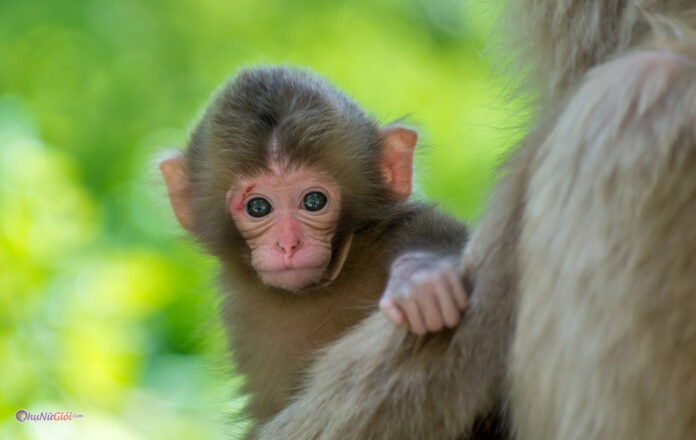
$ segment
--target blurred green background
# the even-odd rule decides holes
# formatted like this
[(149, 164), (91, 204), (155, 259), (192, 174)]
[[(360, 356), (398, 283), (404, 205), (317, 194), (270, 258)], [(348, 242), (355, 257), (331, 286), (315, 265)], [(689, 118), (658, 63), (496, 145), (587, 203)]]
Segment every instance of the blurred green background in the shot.
[[(486, 57), (481, 55), (496, 11), (477, 8), (465, 0), (347, 1), (233, 0), (117, 1), (0, 0), (0, 439), (202, 439), (233, 438), (245, 428), (237, 414), (243, 399), (236, 391), (241, 379), (230, 376), (221, 328), (217, 321), (214, 264), (183, 238), (172, 215), (153, 162), (158, 150), (183, 146), (196, 117), (216, 86), (242, 66), (261, 63), (287, 63), (310, 67), (331, 79), (385, 123), (405, 115), (420, 128), (423, 147), (418, 161), (418, 196), (438, 202), (461, 218), (475, 219), (509, 136), (513, 112), (505, 108)], [(43, 411), (72, 411), (85, 417), (68, 422), (17, 422), (13, 416), (20, 407), (35, 413)]]

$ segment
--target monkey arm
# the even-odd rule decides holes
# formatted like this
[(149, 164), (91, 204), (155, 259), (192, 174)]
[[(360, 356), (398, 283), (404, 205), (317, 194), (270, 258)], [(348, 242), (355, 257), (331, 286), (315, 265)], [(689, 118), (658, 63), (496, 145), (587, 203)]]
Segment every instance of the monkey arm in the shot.
[(656, 49), (632, 52), (595, 69), (566, 106), (548, 140), (541, 145), (529, 189), (520, 242), (520, 288), (522, 296), (511, 364), (512, 398), (515, 431), (522, 439), (696, 439), (696, 382), (692, 379), (696, 366), (696, 206), (696, 134), (694, 130), (696, 85), (695, 57), (696, 41), (666, 41), (659, 38)]
[(409, 208), (413, 210), (405, 221), (401, 221), (389, 232), (390, 236), (386, 242), (390, 243), (390, 247), (387, 251), (387, 261), (390, 265), (398, 258), (406, 254), (419, 254), (416, 256), (422, 256), (421, 260), (435, 259), (445, 257), (456, 257), (460, 255), (469, 237), (467, 228), (465, 224), (437, 210), (434, 206), (424, 205), (413, 205)]
[(406, 325), (412, 333), (422, 335), (428, 332), (438, 332), (444, 327), (454, 328), (460, 322), (461, 312), (467, 306), (467, 292), (458, 273), (459, 257), (468, 235), (465, 225), (437, 211), (432, 207), (416, 205), (417, 211), (401, 223), (387, 242), (391, 248), (386, 259), (387, 263), (391, 262), (388, 281), (379, 304), (383, 313), (397, 326)]

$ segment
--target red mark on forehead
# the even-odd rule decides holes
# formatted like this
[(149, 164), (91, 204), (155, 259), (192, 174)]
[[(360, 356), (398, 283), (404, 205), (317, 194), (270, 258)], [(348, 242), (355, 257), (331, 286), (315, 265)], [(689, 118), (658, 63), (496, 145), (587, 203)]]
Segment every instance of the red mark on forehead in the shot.
[(236, 212), (240, 212), (243, 210), (244, 206), (244, 201), (249, 193), (254, 189), (256, 185), (252, 184), (247, 187), (241, 195), (234, 207), (234, 208)]

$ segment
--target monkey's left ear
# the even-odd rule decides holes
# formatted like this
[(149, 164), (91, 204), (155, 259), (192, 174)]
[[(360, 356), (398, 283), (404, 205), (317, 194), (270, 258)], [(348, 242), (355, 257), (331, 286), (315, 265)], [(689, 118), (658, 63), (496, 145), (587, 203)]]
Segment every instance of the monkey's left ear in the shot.
[(413, 164), (414, 150), (417, 142), (418, 134), (413, 130), (402, 127), (386, 127), (381, 130), (382, 140), (382, 154), (380, 167), (384, 179), (387, 185), (400, 201), (406, 201), (411, 194), (413, 177)]
[(178, 155), (161, 161), (159, 167), (164, 177), (166, 184), (170, 201), (174, 212), (181, 226), (188, 231), (192, 231), (193, 227), (193, 217), (191, 207), (191, 188), (185, 165), (185, 159), (183, 155)]

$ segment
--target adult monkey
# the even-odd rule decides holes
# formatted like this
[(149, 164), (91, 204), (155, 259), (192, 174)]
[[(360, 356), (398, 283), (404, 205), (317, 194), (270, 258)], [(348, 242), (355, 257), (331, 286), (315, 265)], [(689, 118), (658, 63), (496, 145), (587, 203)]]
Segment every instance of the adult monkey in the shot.
[(436, 334), (418, 350), (376, 315), (331, 347), (318, 360), (301, 396), (266, 427), (261, 438), (336, 439), (444, 439), (468, 436), (475, 417), (488, 413), (500, 398), (507, 402), (514, 435), (521, 439), (696, 439), (696, 173), (696, 5), (687, 0), (511, 0), (509, 28), (523, 64), (532, 60), (529, 78), (539, 97), (539, 122), (509, 161), (490, 206), (463, 255), (463, 268), (475, 279), (467, 315), (453, 335)]

